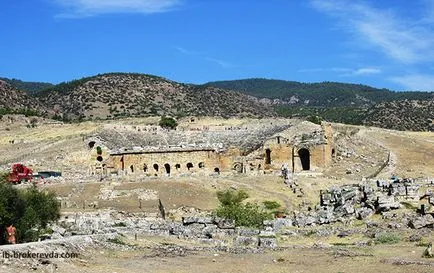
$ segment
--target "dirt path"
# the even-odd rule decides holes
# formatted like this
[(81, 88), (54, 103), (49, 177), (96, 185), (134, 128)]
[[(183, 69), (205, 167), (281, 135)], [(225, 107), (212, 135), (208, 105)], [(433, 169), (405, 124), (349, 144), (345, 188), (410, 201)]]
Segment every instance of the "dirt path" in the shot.
[(389, 161), (387, 165), (375, 176), (378, 177), (384, 177), (389, 178), (396, 173), (396, 166), (398, 162), (398, 158), (396, 154), (391, 150), (381, 141), (379, 139), (372, 136), (372, 135), (376, 133), (370, 130), (362, 129), (359, 131), (359, 135), (363, 137), (368, 139), (379, 146), (389, 151)]

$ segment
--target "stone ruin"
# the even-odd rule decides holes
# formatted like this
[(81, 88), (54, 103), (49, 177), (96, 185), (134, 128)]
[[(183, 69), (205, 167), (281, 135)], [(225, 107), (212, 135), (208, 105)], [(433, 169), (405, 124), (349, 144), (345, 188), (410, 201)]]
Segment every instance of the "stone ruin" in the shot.
[[(410, 203), (421, 200), (418, 191), (421, 185), (416, 183), (413, 179), (397, 179), (390, 181), (377, 181), (375, 186), (368, 182), (358, 184), (346, 185), (339, 187), (333, 187), (328, 190), (320, 192), (320, 203), (314, 210), (309, 207), (307, 212), (294, 213), (294, 226), (302, 227), (341, 222), (345, 223), (349, 220), (354, 219), (364, 220), (376, 213), (383, 214), (388, 211), (398, 209), (404, 206), (400, 203), (404, 201)], [(422, 205), (418, 212), (421, 214), (408, 219), (408, 226), (412, 228), (419, 228), (434, 224), (434, 219), (431, 214), (427, 213), (426, 206)], [(429, 203), (434, 205), (434, 194), (429, 194), (428, 199)]]

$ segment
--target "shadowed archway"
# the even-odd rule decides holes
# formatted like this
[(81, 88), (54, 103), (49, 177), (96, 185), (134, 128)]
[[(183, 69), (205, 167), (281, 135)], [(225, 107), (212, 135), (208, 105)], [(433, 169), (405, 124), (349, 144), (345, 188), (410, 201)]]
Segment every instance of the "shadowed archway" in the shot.
[(266, 164), (271, 164), (271, 151), (270, 149), (266, 149), (265, 152), (266, 152), (265, 163)]
[(301, 163), (303, 171), (304, 170), (310, 170), (310, 153), (308, 149), (304, 148), (303, 148), (299, 150), (298, 153)]
[(170, 175), (170, 171), (171, 169), (170, 164), (166, 163), (164, 166), (166, 171), (166, 174), (169, 175)]

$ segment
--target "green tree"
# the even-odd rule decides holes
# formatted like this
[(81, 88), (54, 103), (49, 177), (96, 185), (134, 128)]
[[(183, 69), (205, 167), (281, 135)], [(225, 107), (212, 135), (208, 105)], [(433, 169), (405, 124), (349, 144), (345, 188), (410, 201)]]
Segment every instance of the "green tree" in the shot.
[(218, 191), (217, 196), (220, 202), (220, 206), (215, 210), (215, 214), (219, 217), (234, 220), (236, 226), (241, 226), (259, 228), (263, 228), (263, 221), (267, 219), (271, 219), (272, 215), (268, 212), (263, 210), (259, 205), (252, 203), (248, 202), (244, 204), (242, 202), (248, 198), (248, 194), (242, 190), (236, 191), (234, 190)]
[(174, 118), (170, 117), (169, 117), (162, 116), (160, 120), (159, 124), (162, 128), (175, 129), (177, 126), (178, 125), (176, 120)]
[[(27, 242), (37, 240), (42, 233), (44, 233), (49, 223), (54, 222), (60, 217), (60, 207), (58, 202), (54, 193), (50, 192), (39, 191), (36, 187), (24, 190), (18, 190), (10, 184), (6, 182), (6, 176), (2, 175), (0, 177), (0, 230), (4, 231), (6, 227), (12, 224), (17, 228), (17, 233), (16, 237), (18, 242)], [(2, 244), (6, 242), (6, 237), (4, 236), (0, 239)]]
[(307, 121), (311, 122), (315, 124), (321, 125), (322, 119), (321, 117), (314, 115), (312, 115), (308, 117), (307, 120)]

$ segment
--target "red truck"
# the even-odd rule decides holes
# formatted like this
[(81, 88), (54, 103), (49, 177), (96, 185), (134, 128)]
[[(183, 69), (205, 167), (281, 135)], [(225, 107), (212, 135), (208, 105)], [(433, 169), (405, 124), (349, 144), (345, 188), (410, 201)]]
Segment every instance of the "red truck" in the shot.
[(33, 172), (31, 169), (20, 163), (17, 163), (12, 166), (12, 170), (8, 175), (7, 181), (14, 184), (18, 184), (22, 182), (24, 182), (31, 181), (33, 177)]

